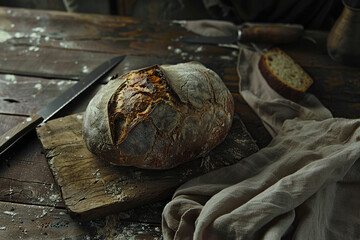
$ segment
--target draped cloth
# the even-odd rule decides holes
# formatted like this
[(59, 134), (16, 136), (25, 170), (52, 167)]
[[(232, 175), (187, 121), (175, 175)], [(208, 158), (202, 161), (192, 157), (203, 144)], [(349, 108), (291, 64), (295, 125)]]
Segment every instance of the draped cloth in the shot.
[(269, 87), (259, 71), (257, 64), (259, 53), (244, 49), (240, 51), (237, 67), (240, 79), (239, 92), (261, 119), (273, 138), (270, 144), (254, 154), (233, 165), (222, 168), (190, 180), (177, 189), (172, 199), (164, 208), (162, 218), (162, 228), (164, 239), (201, 239), (205, 240), (218, 239), (263, 239), (267, 240), (284, 239), (315, 239), (319, 240), (344, 239), (360, 239), (360, 119), (351, 119), (333, 118), (329, 110), (325, 108), (315, 96), (307, 94), (299, 104), (285, 99)]

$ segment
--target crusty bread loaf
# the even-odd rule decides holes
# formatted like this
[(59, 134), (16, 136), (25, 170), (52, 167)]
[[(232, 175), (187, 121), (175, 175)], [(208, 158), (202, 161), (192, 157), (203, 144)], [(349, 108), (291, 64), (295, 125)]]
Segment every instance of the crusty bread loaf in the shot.
[(148, 169), (165, 169), (174, 167), (184, 162), (191, 160), (208, 152), (217, 145), (224, 140), (231, 126), (234, 112), (234, 105), (232, 96), (218, 75), (211, 70), (196, 62), (173, 65), (157, 65), (134, 71), (113, 79), (96, 94), (89, 104), (84, 115), (83, 128), (83, 136), (88, 149), (97, 156), (116, 165), (131, 166)]
[(306, 90), (312, 85), (313, 81), (311, 77), (289, 56), (281, 50), (276, 48), (263, 53), (259, 61), (259, 69), (263, 76), (271, 87), (277, 92), (284, 97), (289, 99), (293, 101), (299, 101), (303, 97)]

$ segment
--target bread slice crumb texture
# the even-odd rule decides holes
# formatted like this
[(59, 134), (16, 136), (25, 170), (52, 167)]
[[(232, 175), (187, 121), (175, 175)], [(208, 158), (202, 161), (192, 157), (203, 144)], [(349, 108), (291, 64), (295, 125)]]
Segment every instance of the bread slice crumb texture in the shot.
[(274, 75), (275, 75), (285, 83), (290, 86), (296, 89), (301, 91), (305, 91), (308, 86), (312, 84), (312, 81), (299, 65), (294, 62), (289, 56), (285, 55), (280, 52), (276, 51), (269, 51), (266, 55), (267, 64), (268, 64)]

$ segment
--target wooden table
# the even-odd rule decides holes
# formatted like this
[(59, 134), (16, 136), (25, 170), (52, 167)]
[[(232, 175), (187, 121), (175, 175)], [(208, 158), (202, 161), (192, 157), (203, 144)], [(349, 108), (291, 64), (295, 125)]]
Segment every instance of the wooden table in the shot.
[[(125, 17), (41, 11), (18, 9), (0, 8), (0, 135), (44, 106), (63, 91), (104, 61), (114, 56), (127, 54), (149, 62), (168, 63), (190, 61), (199, 61), (219, 74), (235, 97), (236, 110), (260, 148), (266, 146), (271, 139), (258, 118), (238, 93), (238, 79), (235, 68), (238, 50), (213, 46), (172, 42), (172, 38), (182, 35), (191, 35), (179, 25), (171, 22), (150, 22)], [(0, 179), (0, 239), (38, 239), (42, 238), (101, 239), (105, 237), (123, 237), (135, 239), (161, 239), (161, 211), (167, 200), (116, 214), (98, 220), (81, 223), (74, 220), (67, 214), (60, 192), (50, 171), (39, 140), (34, 131), (17, 143), (10, 151), (1, 156)], [(329, 58), (326, 51), (326, 32), (310, 32), (311, 38), (303, 39), (298, 42), (280, 46), (293, 58), (314, 78), (315, 82), (310, 91), (318, 97), (332, 112), (335, 117), (358, 118), (360, 114), (360, 70), (336, 63)], [(77, 100), (61, 111), (56, 117), (62, 116), (83, 111), (90, 98), (103, 85), (99, 83), (90, 89)], [(126, 71), (128, 67), (124, 63), (121, 70)]]

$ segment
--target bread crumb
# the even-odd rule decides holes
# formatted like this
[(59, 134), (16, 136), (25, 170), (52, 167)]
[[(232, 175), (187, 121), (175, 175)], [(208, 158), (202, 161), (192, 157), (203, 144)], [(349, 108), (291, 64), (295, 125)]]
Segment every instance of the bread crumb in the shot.
[(175, 54), (179, 54), (183, 51), (179, 48), (176, 48), (174, 51)]
[(15, 216), (17, 215), (17, 213), (8, 211), (6, 211), (2, 212), (6, 215)]
[(204, 159), (202, 159), (200, 167), (206, 167), (204, 168), (208, 171), (212, 171), (210, 170), (214, 169), (214, 167), (211, 161), (211, 159), (209, 155), (206, 156), (202, 158)]

